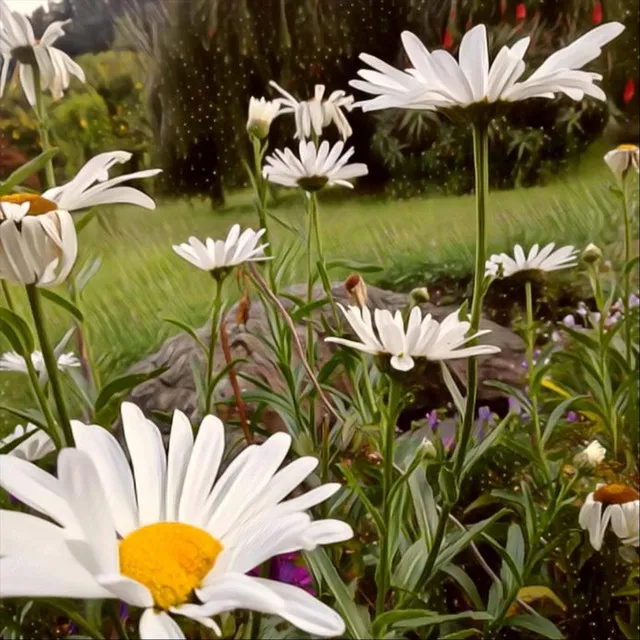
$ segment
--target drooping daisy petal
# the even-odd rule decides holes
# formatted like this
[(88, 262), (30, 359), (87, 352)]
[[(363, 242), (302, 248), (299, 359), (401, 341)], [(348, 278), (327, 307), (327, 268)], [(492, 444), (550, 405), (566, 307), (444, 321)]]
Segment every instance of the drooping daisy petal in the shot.
[(538, 252), (536, 244), (527, 257), (520, 245), (515, 245), (513, 258), (504, 253), (499, 255), (494, 254), (487, 261), (485, 265), (485, 275), (495, 277), (499, 272), (501, 266), (503, 277), (509, 277), (519, 272), (532, 271), (539, 271), (548, 272), (576, 266), (577, 262), (578, 251), (572, 246), (562, 247), (554, 251), (554, 243), (550, 243)]

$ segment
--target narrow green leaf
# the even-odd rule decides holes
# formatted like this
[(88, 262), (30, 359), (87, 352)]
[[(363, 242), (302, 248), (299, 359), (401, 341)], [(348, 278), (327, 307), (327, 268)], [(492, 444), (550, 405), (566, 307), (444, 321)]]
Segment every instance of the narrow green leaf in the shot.
[(10, 194), (15, 187), (20, 185), (28, 178), (42, 169), (48, 161), (54, 157), (58, 152), (59, 148), (51, 148), (43, 152), (14, 171), (4, 182), (0, 183), (0, 195), (5, 195)]
[(361, 273), (375, 273), (383, 270), (382, 266), (370, 263), (363, 263), (346, 259), (334, 259), (326, 262), (326, 270), (330, 271), (334, 269), (347, 269)]
[[(423, 609), (413, 609), (409, 610), (396, 610), (383, 613), (374, 620), (372, 627), (375, 637), (380, 637), (379, 634), (381, 630), (388, 626), (405, 629), (409, 628), (413, 629), (419, 627), (437, 625), (450, 622), (455, 622), (465, 620), (490, 621), (494, 618), (486, 612), (467, 611), (454, 614), (446, 614), (442, 615)], [(374, 632), (378, 631), (378, 635)]]
[(427, 545), (427, 551), (431, 549), (437, 528), (439, 518), (433, 491), (427, 479), (425, 467), (414, 470), (410, 477), (408, 483), (411, 494), (415, 512), (417, 518), (421, 533)]
[(163, 366), (147, 373), (143, 373), (129, 374), (116, 378), (104, 386), (99, 393), (94, 406), (94, 410), (96, 414), (103, 410), (110, 401), (117, 395), (128, 393), (140, 384), (148, 380), (158, 377), (168, 370), (168, 366)]
[(555, 407), (551, 414), (550, 414), (545, 426), (542, 439), (544, 445), (546, 444), (552, 436), (554, 430), (562, 417), (564, 416), (568, 409), (574, 402), (587, 398), (587, 395), (579, 395), (565, 400)]
[(373, 519), (381, 536), (385, 534), (385, 527), (381, 515), (369, 499), (364, 490), (361, 483), (356, 478), (350, 468), (344, 464), (340, 464), (339, 467), (341, 471), (347, 480), (348, 485), (358, 497), (367, 511)]
[(466, 572), (460, 567), (452, 563), (451, 563), (443, 567), (443, 572), (449, 575), (462, 589), (467, 595), (471, 601), (471, 604), (478, 609), (483, 609), (484, 607), (482, 600), (475, 584)]
[(553, 640), (561, 640), (565, 637), (560, 630), (549, 620), (541, 616), (536, 616), (528, 614), (507, 618), (506, 622), (508, 626), (524, 629), (537, 633), (543, 637)]
[[(514, 563), (510, 565), (504, 561), (501, 567), (500, 575), (507, 593), (513, 592), (515, 586), (520, 584), (522, 581), (521, 573), (524, 565), (525, 551), (524, 540), (521, 529), (518, 524), (512, 523), (509, 527), (508, 532), (506, 549), (506, 553)], [(518, 570), (515, 575), (513, 569)]]
[(197, 334), (196, 330), (183, 321), (177, 319), (165, 317), (166, 318), (162, 318), (163, 321), (178, 327), (192, 337), (193, 340), (205, 351), (209, 350), (205, 345), (201, 339)]
[(459, 389), (445, 362), (441, 361), (440, 366), (444, 381), (462, 421), (464, 418), (466, 401)]
[(8, 309), (4, 308), (0, 308), (0, 328), (9, 341), (13, 349), (25, 357), (30, 355), (34, 349), (34, 340), (33, 335), (29, 326), (19, 315)]
[(94, 207), (81, 216), (75, 223), (76, 231), (78, 235), (97, 215), (99, 209)]
[(40, 292), (43, 297), (60, 307), (72, 315), (80, 323), (84, 322), (84, 317), (81, 311), (70, 301), (48, 289), (41, 287)]
[(509, 422), (510, 416), (506, 415), (502, 420), (491, 432), (472, 449), (469, 452), (466, 456), (462, 471), (462, 477), (464, 478), (471, 470), (476, 462), (492, 447), (499, 441), (505, 428)]
[(8, 454), (21, 444), (26, 441), (33, 436), (37, 434), (37, 430), (33, 430), (23, 434), (23, 435), (11, 441), (0, 448), (0, 455)]
[(334, 565), (328, 557), (325, 550), (320, 547), (311, 552), (304, 552), (305, 560), (319, 582), (322, 577), (336, 600), (336, 606), (343, 618), (348, 632), (353, 639), (365, 639), (373, 637), (355, 603), (353, 597), (342, 580)]
[(311, 315), (313, 311), (322, 307), (329, 303), (329, 299), (325, 297), (310, 303), (306, 303), (294, 311), (289, 314), (294, 322), (300, 322), (304, 318)]
[(0, 404), (0, 410), (5, 411), (10, 414), (15, 416), (23, 421), (30, 422), (42, 429), (46, 428), (45, 422), (42, 419), (42, 414), (36, 410), (30, 409), (19, 409)]

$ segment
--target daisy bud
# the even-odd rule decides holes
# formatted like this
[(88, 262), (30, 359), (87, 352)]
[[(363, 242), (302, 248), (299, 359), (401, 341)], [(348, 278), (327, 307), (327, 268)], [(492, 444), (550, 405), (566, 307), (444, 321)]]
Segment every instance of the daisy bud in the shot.
[(272, 121), (276, 118), (279, 113), (280, 107), (280, 100), (268, 101), (263, 98), (257, 99), (251, 96), (249, 106), (249, 111), (247, 125), (247, 130), (250, 136), (253, 136), (261, 140), (265, 139), (268, 135)]
[(415, 304), (419, 304), (426, 303), (430, 301), (430, 295), (427, 287), (420, 287), (414, 289), (410, 292), (410, 296)]
[(584, 262), (588, 264), (593, 264), (599, 262), (601, 259), (603, 254), (599, 247), (592, 243), (590, 243), (583, 251), (581, 257)]
[(365, 307), (367, 303), (368, 297), (366, 284), (360, 275), (356, 274), (351, 274), (345, 281), (344, 286), (351, 303), (361, 307)]
[(420, 448), (425, 458), (434, 459), (437, 457), (437, 451), (435, 445), (429, 439), (425, 437), (420, 444)]
[(594, 440), (582, 451), (575, 456), (573, 460), (575, 467), (595, 467), (603, 461), (606, 455), (606, 449), (596, 440)]

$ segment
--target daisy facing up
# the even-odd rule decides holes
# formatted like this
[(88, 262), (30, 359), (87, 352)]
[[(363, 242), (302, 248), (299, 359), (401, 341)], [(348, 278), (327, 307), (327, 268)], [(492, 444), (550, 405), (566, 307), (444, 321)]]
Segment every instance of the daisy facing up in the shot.
[(0, 456), (1, 472), (0, 485), (19, 500), (49, 519), (15, 511), (0, 511), (0, 597), (56, 597), (90, 599), (119, 599), (131, 606), (143, 608), (139, 631), (142, 639), (185, 637), (172, 615), (189, 618), (221, 634), (212, 616), (239, 608), (280, 616), (305, 632), (321, 636), (340, 636), (346, 627), (340, 616), (302, 588), (246, 574), (272, 557), (350, 539), (354, 534), (347, 523), (329, 519), (313, 521), (305, 511), (331, 497), (341, 486), (327, 483), (294, 498), (285, 499), (317, 468), (316, 458), (300, 457), (278, 471), (290, 449), (291, 437), (281, 432), (259, 445), (248, 446), (217, 478), (224, 450), (224, 428), (218, 417), (205, 416), (194, 439), (191, 423), (179, 410), (174, 413), (167, 454), (160, 431), (134, 404), (122, 403), (122, 421), (131, 464), (115, 438), (104, 428), (73, 421), (74, 448), (63, 449), (59, 454), (57, 479), (30, 463), (12, 456)]

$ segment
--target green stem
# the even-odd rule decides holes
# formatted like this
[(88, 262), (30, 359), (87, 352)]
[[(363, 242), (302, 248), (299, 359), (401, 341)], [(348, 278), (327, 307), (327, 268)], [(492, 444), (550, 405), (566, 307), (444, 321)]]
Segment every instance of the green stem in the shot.
[(210, 413), (214, 389), (212, 387), (214, 354), (217, 343), (222, 298), (221, 294), (224, 280), (223, 276), (215, 273), (214, 277), (216, 281), (211, 320), (209, 346), (207, 363), (206, 386), (206, 394), (204, 410), (204, 416)]
[(117, 634), (117, 638), (120, 640), (129, 640), (128, 634), (126, 630), (126, 626), (120, 616), (118, 601), (113, 601), (112, 608), (112, 612), (111, 616), (114, 622)]
[[(486, 198), (489, 191), (488, 174), (489, 167), (488, 152), (488, 124), (474, 123), (473, 128), (475, 179), (476, 203), (476, 254), (474, 284), (472, 304), (470, 333), (474, 334), (478, 331), (481, 317), (486, 254)], [(465, 459), (466, 453), (473, 427), (476, 407), (478, 376), (478, 365), (477, 356), (468, 359), (467, 394), (462, 430), (456, 447), (454, 473), (459, 478)]]
[(401, 387), (393, 378), (389, 378), (389, 387), (386, 411), (383, 412), (381, 439), (383, 462), (383, 500), (382, 517), (384, 525), (384, 530), (381, 534), (380, 545), (380, 559), (377, 574), (377, 587), (376, 616), (384, 612), (387, 594), (390, 584), (390, 571), (391, 567), (390, 550), (391, 509), (392, 503), (391, 489), (393, 485), (395, 434), (396, 424), (400, 407)]
[(61, 425), (64, 436), (64, 444), (68, 446), (73, 446), (73, 436), (71, 428), (70, 421), (58, 373), (57, 362), (46, 331), (44, 318), (39, 291), (34, 284), (26, 285), (26, 290), (44, 361), (47, 371), (54, 399), (60, 420)]
[(532, 420), (534, 428), (534, 434), (535, 444), (540, 462), (543, 470), (546, 481), (549, 483), (551, 479), (548, 464), (544, 450), (538, 407), (537, 391), (534, 385), (534, 368), (535, 330), (533, 304), (532, 283), (528, 279), (525, 285), (526, 299), (526, 354), (528, 370), (528, 375), (529, 391), (532, 408)]
[[(51, 147), (49, 136), (49, 124), (48, 119), (44, 112), (42, 101), (43, 97), (40, 83), (41, 83), (39, 67), (33, 64), (34, 85), (36, 101), (35, 110), (40, 138), (42, 151), (48, 151)], [(50, 158), (46, 161), (45, 168), (46, 184), (47, 188), (53, 188), (55, 185), (55, 176), (52, 158)]]
[(15, 307), (11, 293), (8, 284), (5, 280), (1, 280), (2, 288), (3, 292), (6, 302), (8, 308), (13, 312), (15, 312)]
[[(315, 212), (317, 201), (311, 194), (305, 192), (307, 214), (308, 218), (307, 239), (306, 251), (307, 253), (307, 301), (310, 305), (313, 301), (313, 283), (314, 279), (313, 258), (313, 253), (312, 249)], [(310, 366), (314, 367), (314, 335), (312, 318), (309, 317), (307, 323), (307, 345), (308, 361)]]
[(632, 330), (630, 308), (631, 282), (631, 272), (628, 268), (631, 260), (631, 248), (632, 243), (631, 230), (631, 224), (629, 212), (628, 193), (625, 181), (622, 185), (623, 193), (623, 207), (625, 231), (625, 263), (623, 287), (624, 300), (626, 360), (630, 368), (631, 367), (632, 351)]
[(103, 634), (89, 623), (86, 619), (76, 612), (66, 606), (60, 601), (52, 599), (48, 599), (41, 601), (47, 604), (62, 612), (64, 616), (71, 620), (75, 623), (92, 638), (99, 640), (104, 640)]

